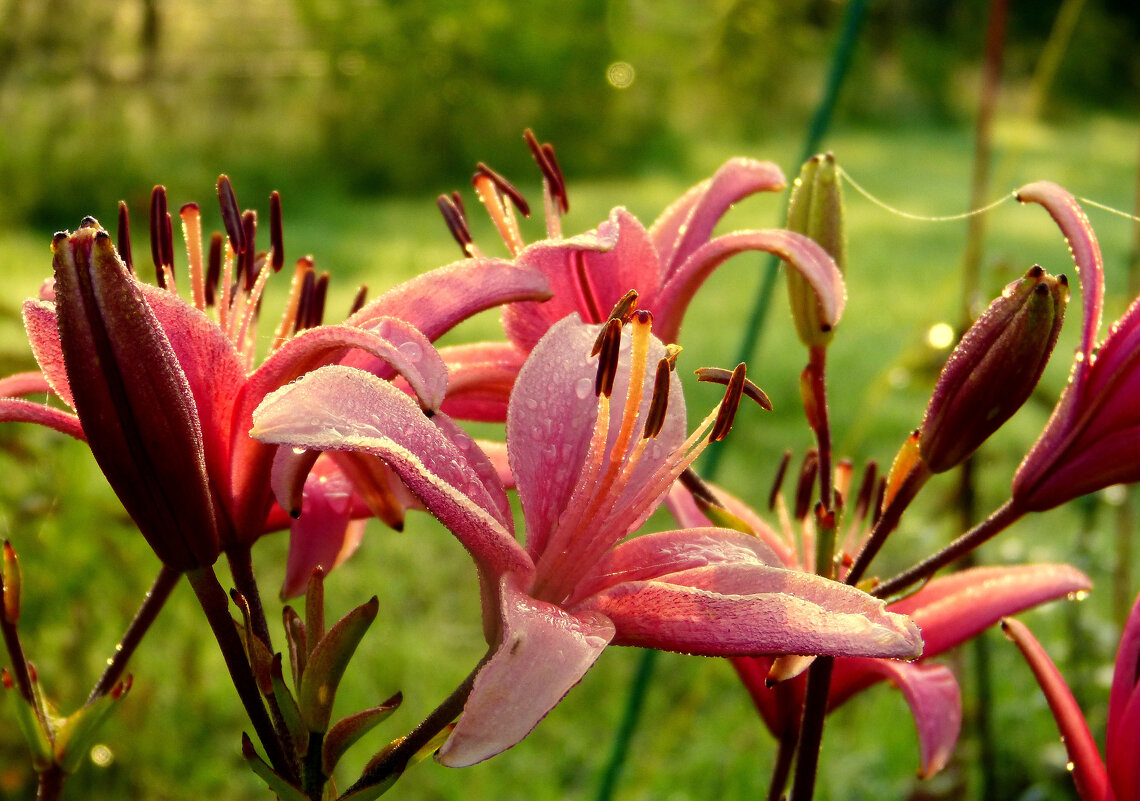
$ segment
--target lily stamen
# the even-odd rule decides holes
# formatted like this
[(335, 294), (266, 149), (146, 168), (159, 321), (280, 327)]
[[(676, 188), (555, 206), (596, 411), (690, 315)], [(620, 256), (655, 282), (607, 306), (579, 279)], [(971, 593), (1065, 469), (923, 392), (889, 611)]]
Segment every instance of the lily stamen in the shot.
[(219, 232), (213, 232), (211, 236), (205, 281), (205, 302), (207, 308), (215, 305), (222, 269), (222, 257), (224, 238)]
[(524, 131), (524, 138), (543, 176), (544, 206), (548, 239), (561, 238), (561, 214), (568, 212), (568, 199), (564, 176), (555, 156), (553, 146), (548, 143), (540, 143), (529, 128)]
[(620, 349), (621, 323), (616, 320), (610, 320), (601, 330), (591, 352), (591, 356), (600, 355), (595, 385), (595, 395), (609, 398), (612, 393), (618, 367)]
[(785, 450), (769, 493), (768, 502), (768, 508), (770, 511), (775, 509), (777, 500), (780, 496), (780, 491), (787, 472), (792, 456), (792, 450)]
[(237, 202), (235, 194), (228, 176), (222, 174), (219, 178), (217, 185), (217, 193), (220, 205), (223, 224), (229, 238), (231, 248), (235, 254), (245, 251), (245, 245), (241, 214)]
[(670, 380), (671, 367), (668, 359), (662, 358), (658, 363), (653, 392), (650, 405), (642, 435), (643, 439), (656, 438), (660, 432), (666, 418)]
[(279, 191), (273, 190), (270, 196), (270, 220), (271, 262), (274, 273), (280, 272), (284, 263), (283, 228), (281, 201)]
[(637, 308), (638, 294), (636, 290), (631, 289), (621, 298), (611, 311), (608, 319), (615, 320), (620, 320), (623, 324), (630, 321), (634, 312)]
[(117, 249), (129, 273), (134, 274), (134, 269), (130, 243), (129, 212), (127, 205), (124, 201), (120, 201), (118, 205)]
[(525, 247), (514, 211), (515, 207), (525, 218), (530, 216), (529, 206), (520, 192), (501, 175), (480, 161), (472, 180), (472, 184), (492, 219), (505, 243), (514, 257)]
[(480, 254), (474, 242), (460, 198), (457, 192), (453, 192), (450, 196), (441, 194), (437, 199), (437, 205), (451, 234), (458, 244), (463, 252), (464, 257), (476, 257)]

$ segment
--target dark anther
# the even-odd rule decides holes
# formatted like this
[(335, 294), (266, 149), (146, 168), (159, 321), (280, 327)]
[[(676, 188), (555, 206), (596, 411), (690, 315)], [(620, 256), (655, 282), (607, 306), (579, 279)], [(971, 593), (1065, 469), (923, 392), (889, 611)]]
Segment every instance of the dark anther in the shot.
[(1067, 288), (1068, 286), (1068, 282), (1067, 278), (1065, 274), (1059, 274), (1057, 277), (1058, 282), (1063, 286)]
[(358, 311), (364, 306), (367, 295), (367, 285), (361, 285), (358, 289), (354, 297), (349, 313), (350, 316)]
[(272, 253), (272, 268), (275, 274), (283, 268), (284, 260), (282, 213), (280, 194), (276, 191), (272, 191), (270, 198), (270, 234)]
[(877, 524), (881, 516), (882, 508), (886, 493), (886, 477), (880, 477), (876, 485), (874, 505), (872, 511), (872, 525)]
[[(728, 386), (738, 370), (742, 368), (743, 364), (732, 371), (722, 368), (708, 367), (700, 368), (695, 371), (699, 381), (715, 383)], [(767, 411), (771, 411), (773, 407), (767, 395), (756, 385), (745, 377), (741, 370), (742, 389), (743, 393)]]
[(118, 205), (117, 246), (120, 257), (130, 273), (134, 273), (133, 261), (131, 249), (129, 223), (129, 213), (128, 206), (124, 201), (120, 201)]
[(472, 181), (476, 180), (481, 176), (490, 179), (498, 191), (509, 198), (524, 217), (529, 217), (530, 213), (529, 206), (522, 194), (503, 176), (482, 162), (479, 162), (476, 167), (477, 172)]
[(104, 230), (99, 230), (95, 235), (95, 240), (102, 242), (108, 241), (110, 238), (109, 234)]
[(315, 328), (322, 325), (327, 292), (330, 276), (328, 272), (323, 272), (316, 278), (313, 291), (312, 302), (309, 308), (306, 328)]
[(152, 191), (149, 215), (149, 228), (152, 262), (156, 270), (157, 282), (160, 287), (165, 287), (165, 278), (162, 268), (164, 252), (162, 240), (165, 229), (165, 221), (167, 214), (167, 201), (165, 187), (157, 184)]
[(872, 460), (867, 462), (856, 500), (854, 515), (854, 519), (858, 521), (865, 519), (876, 485), (877, 473), (877, 463)]
[(540, 143), (530, 129), (525, 129), (524, 138), (532, 155), (550, 188), (551, 196), (557, 199), (561, 213), (566, 213), (568, 209), (568, 201), (565, 184), (565, 180), (554, 154), (554, 147), (548, 143)]
[(621, 323), (615, 319), (606, 323), (598, 340), (595, 344), (595, 352), (599, 354), (599, 363), (595, 386), (595, 394), (599, 396), (604, 395), (608, 398), (612, 393), (619, 363), (621, 332)]
[(709, 436), (710, 442), (717, 442), (723, 440), (730, 430), (744, 392), (746, 365), (742, 361), (733, 371), (727, 383), (727, 388), (718, 413)]
[(459, 245), (465, 257), (470, 257), (472, 253), (472, 247), (474, 243), (462, 206), (456, 202), (456, 196), (440, 195), (437, 199), (437, 205), (451, 234)]
[(231, 248), (237, 253), (241, 253), (246, 249), (243, 233), (242, 218), (233, 188), (228, 177), (223, 174), (218, 178), (217, 189), (223, 223), (230, 241)]
[(96, 228), (100, 227), (97, 219), (89, 215), (83, 218), (79, 226), (80, 229), (91, 228)]
[(163, 230), (162, 233), (162, 250), (163, 264), (169, 267), (173, 276), (174, 255), (173, 244), (173, 234), (172, 217), (168, 211), (162, 217)]
[(797, 482), (794, 512), (794, 518), (801, 521), (806, 517), (812, 506), (812, 496), (819, 467), (818, 452), (814, 449), (809, 449), (805, 455)]
[(608, 319), (613, 320), (618, 320), (624, 324), (630, 320), (634, 312), (637, 308), (638, 292), (632, 288), (621, 298), (610, 313)]
[(294, 321), (294, 334), (307, 328), (307, 321), (309, 317), (309, 310), (312, 303), (316, 277), (310, 265), (304, 275), (297, 310)]
[(581, 299), (586, 308), (589, 322), (602, 322), (603, 316), (598, 304), (596, 294), (590, 279), (584, 251), (575, 250), (570, 253), (574, 268), (574, 275)]
[(770, 491), (768, 501), (768, 508), (770, 511), (775, 509), (776, 501), (778, 497), (792, 457), (792, 450), (785, 450)]
[(706, 507), (713, 506), (724, 509), (722, 502), (718, 499), (710, 486), (690, 467), (683, 471), (678, 479), (684, 488), (688, 490), (700, 507)]
[(224, 242), (223, 237), (220, 233), (215, 232), (211, 235), (205, 285), (205, 293), (206, 305), (212, 307), (215, 302), (216, 292), (221, 278), (222, 268), (222, 251)]
[(241, 216), (244, 249), (238, 256), (238, 275), (244, 278), (243, 288), (247, 292), (251, 290), (257, 277), (255, 269), (255, 248), (254, 244), (255, 240), (257, 217), (255, 210), (246, 210)]
[(663, 358), (658, 362), (652, 396), (643, 432), (643, 438), (647, 439), (657, 437), (665, 422), (669, 396), (671, 368), (668, 360)]
[(601, 327), (590, 352), (591, 357), (596, 355), (601, 351), (611, 323), (615, 321), (607, 320)]
[(1045, 270), (1039, 265), (1035, 265), (1029, 269), (1026, 274), (1026, 277), (1033, 278), (1039, 278), (1045, 274)]
[(426, 418), (431, 419), (435, 414), (435, 410), (428, 408), (430, 409), (424, 409), (422, 410)]

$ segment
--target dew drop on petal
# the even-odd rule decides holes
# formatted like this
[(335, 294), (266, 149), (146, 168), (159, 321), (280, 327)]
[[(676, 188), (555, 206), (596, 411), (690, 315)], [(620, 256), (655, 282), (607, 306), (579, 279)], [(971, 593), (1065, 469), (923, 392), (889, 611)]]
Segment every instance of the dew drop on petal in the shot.
[(533, 411), (538, 408), (538, 402), (535, 398), (529, 397), (524, 399), (524, 404), (527, 409)]
[(575, 393), (580, 400), (584, 400), (592, 394), (594, 389), (594, 380), (588, 377), (583, 377), (576, 382), (575, 389)]
[(423, 355), (423, 349), (417, 342), (409, 341), (400, 345), (398, 349), (403, 356), (410, 362), (415, 363), (419, 361)]

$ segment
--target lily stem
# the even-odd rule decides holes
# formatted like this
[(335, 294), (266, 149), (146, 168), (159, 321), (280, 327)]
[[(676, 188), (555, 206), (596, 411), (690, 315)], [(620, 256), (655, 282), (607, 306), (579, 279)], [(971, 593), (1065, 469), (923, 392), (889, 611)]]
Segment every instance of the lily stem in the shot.
[[(253, 635), (262, 641), (269, 653), (274, 653), (271, 637), (258, 585), (254, 574), (250, 546), (240, 545), (231, 549), (226, 553), (235, 587), (241, 594), (248, 605)], [(289, 760), (292, 768), (292, 775), (300, 775), (300, 765), (296, 759), (292, 748), (284, 747), (292, 739), (275, 695), (270, 694), (266, 698), (272, 720), (284, 753)]]
[(211, 566), (195, 568), (187, 573), (187, 577), (196, 594), (224, 658), (232, 680), (252, 725), (274, 769), (283, 776), (293, 776), (281, 745), (262, 700), (251, 666), (229, 610), (229, 599), (219, 582)]
[(831, 511), (834, 503), (833, 494), (832, 448), (828, 410), (826, 384), (826, 346), (814, 345), (809, 348), (809, 363), (805, 369), (804, 401), (810, 424), (816, 437), (819, 469), (820, 500), (825, 511)]
[(798, 729), (789, 728), (779, 738), (777, 752), (770, 783), (767, 801), (779, 801), (783, 798), (796, 750), (798, 739)]
[(390, 778), (398, 777), (416, 754), (460, 715), (472, 690), (476, 676), (495, 651), (490, 650), (456, 689), (432, 712), (380, 760), (370, 767), (342, 796), (348, 796), (358, 790), (374, 786)]
[(38, 774), (36, 801), (56, 801), (61, 797), (63, 785), (66, 775), (60, 766), (52, 764)]
[(965, 555), (1008, 527), (1025, 514), (1025, 510), (1019, 508), (1011, 498), (984, 520), (962, 535), (945, 548), (904, 571), (881, 583), (871, 593), (877, 597), (884, 598), (896, 594), (910, 586), (931, 576), (938, 570)]
[(181, 577), (181, 572), (166, 565), (163, 565), (126, 630), (106, 668), (92, 689), (87, 700), (88, 704), (107, 694), (120, 679), (130, 659), (146, 633), (154, 622)]
[(828, 700), (834, 659), (830, 657), (818, 657), (808, 670), (803, 719), (801, 726), (790, 801), (810, 801), (813, 796)]
[(909, 472), (873, 527), (846, 576), (845, 582), (851, 586), (858, 583), (881, 548), (887, 538), (898, 526), (902, 515), (917, 492), (931, 475), (923, 462)]

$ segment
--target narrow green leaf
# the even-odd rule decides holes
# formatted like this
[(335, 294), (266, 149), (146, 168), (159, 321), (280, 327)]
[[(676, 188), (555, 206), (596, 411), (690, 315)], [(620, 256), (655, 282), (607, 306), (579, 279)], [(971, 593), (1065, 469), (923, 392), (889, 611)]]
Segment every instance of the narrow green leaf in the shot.
[(78, 769), (83, 758), (95, 744), (96, 739), (102, 726), (131, 687), (131, 679), (129, 675), (126, 680), (117, 684), (113, 689), (75, 712), (65, 719), (56, 733), (54, 744), (54, 759), (65, 773), (73, 773)]
[(14, 626), (18, 621), (20, 613), (21, 583), (21, 575), (16, 553), (9, 541), (5, 540), (3, 544), (3, 565), (0, 585), (3, 595), (3, 607), (5, 620)]
[(311, 801), (308, 797), (299, 789), (278, 774), (257, 754), (252, 742), (244, 732), (242, 738), (242, 749), (243, 755), (253, 772), (262, 779), (277, 796), (280, 801)]
[(346, 751), (364, 735), (389, 716), (396, 710), (402, 701), (402, 694), (398, 693), (382, 704), (342, 719), (330, 728), (324, 740), (322, 755), (324, 775), (332, 775), (335, 766)]
[(374, 596), (368, 602), (350, 612), (333, 626), (328, 632), (312, 649), (301, 681), (298, 702), (302, 716), (310, 731), (323, 732), (327, 730), (336, 690), (345, 669), (361, 639), (375, 618), (378, 611), (378, 598)]
[(297, 613), (292, 607), (287, 605), (283, 609), (283, 625), (285, 632), (294, 688), (299, 691), (301, 680), (308, 656), (308, 651), (306, 642), (307, 634), (305, 626)]

